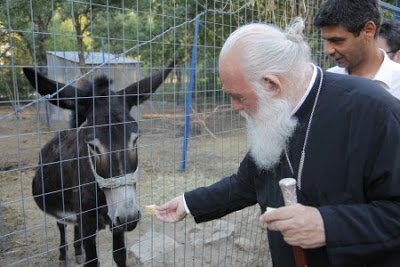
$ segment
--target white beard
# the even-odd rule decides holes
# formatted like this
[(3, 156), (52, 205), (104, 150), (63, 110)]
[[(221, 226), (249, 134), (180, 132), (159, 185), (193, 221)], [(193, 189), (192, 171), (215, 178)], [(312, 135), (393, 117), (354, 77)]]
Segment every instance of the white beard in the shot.
[(280, 99), (274, 99), (265, 92), (263, 93), (258, 93), (259, 99), (259, 105), (257, 113), (251, 116), (241, 111), (241, 115), (247, 120), (247, 135), (250, 154), (253, 158), (258, 168), (266, 170), (271, 168), (276, 165), (279, 161), (282, 153), (294, 131), (298, 123), (297, 119), (291, 116), (290, 106), (287, 101)]

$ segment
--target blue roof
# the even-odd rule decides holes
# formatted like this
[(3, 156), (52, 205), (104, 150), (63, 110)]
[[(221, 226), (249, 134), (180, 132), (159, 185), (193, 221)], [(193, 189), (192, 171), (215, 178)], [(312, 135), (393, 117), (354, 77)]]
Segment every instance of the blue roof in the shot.
[[(114, 54), (98, 52), (85, 52), (85, 64), (90, 65), (97, 65), (106, 62), (106, 64), (138, 64), (142, 62), (140, 61), (129, 58), (120, 56)], [(78, 52), (74, 51), (47, 51), (47, 53), (66, 60), (74, 62), (79, 63), (79, 61)]]

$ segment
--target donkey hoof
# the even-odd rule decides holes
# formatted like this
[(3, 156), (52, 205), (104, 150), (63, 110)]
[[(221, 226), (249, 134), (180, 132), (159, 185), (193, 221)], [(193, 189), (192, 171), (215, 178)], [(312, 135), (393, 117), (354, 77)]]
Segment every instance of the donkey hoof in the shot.
[(77, 255), (75, 256), (75, 260), (77, 264), (83, 264), (85, 260), (84, 256), (82, 253), (81, 255)]
[(68, 260), (59, 260), (59, 267), (67, 267), (68, 266), (67, 261)]

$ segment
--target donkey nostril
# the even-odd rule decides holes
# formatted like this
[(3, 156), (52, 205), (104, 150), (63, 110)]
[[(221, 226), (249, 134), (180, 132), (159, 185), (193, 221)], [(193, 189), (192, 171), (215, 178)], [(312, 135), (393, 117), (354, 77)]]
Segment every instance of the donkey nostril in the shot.
[(122, 215), (120, 214), (115, 216), (114, 218), (114, 222), (116, 226), (119, 226), (132, 223), (137, 223), (141, 218), (141, 211), (139, 210), (136, 211), (130, 214)]
[(130, 218), (128, 217), (123, 217), (125, 216), (119, 217), (121, 216), (117, 216), (116, 215), (115, 220), (116, 225), (120, 226), (130, 222)]

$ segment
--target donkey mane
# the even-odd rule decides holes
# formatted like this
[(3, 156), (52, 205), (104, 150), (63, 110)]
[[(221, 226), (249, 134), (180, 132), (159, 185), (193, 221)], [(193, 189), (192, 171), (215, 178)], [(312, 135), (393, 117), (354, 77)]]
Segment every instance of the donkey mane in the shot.
[(84, 95), (88, 97), (97, 96), (109, 96), (110, 94), (114, 94), (116, 93), (109, 89), (109, 85), (113, 84), (113, 80), (109, 78), (105, 75), (100, 75), (102, 76), (95, 77), (93, 82), (92, 82), (85, 80), (82, 87), (78, 90), (82, 91)]

